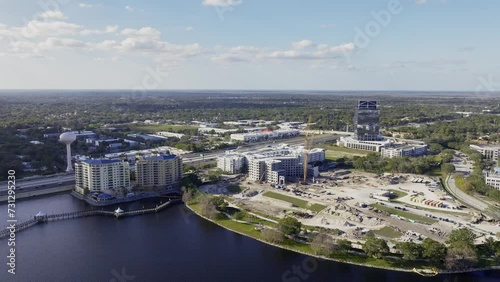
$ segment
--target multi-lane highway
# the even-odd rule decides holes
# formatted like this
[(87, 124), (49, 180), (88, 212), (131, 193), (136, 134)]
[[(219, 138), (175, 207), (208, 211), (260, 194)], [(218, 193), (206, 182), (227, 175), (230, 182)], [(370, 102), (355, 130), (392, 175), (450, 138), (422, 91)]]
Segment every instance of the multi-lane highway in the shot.
[[(16, 179), (16, 187), (17, 193), (24, 192), (30, 192), (35, 190), (51, 188), (61, 186), (72, 185), (75, 183), (74, 174), (70, 173), (63, 173), (47, 176), (38, 176), (21, 179)], [(285, 143), (291, 145), (302, 145), (304, 142), (304, 137), (295, 137), (295, 138), (267, 141), (242, 145), (237, 148), (232, 148), (236, 151), (243, 152), (253, 151), (257, 149), (266, 147), (274, 143)], [(223, 154), (226, 149), (222, 150), (216, 150), (207, 152), (186, 154), (182, 156), (183, 163), (194, 164), (201, 164), (199, 163), (214, 161), (218, 155)], [(330, 142), (338, 138), (338, 135), (332, 134), (315, 135), (312, 143), (318, 144)], [(8, 184), (6, 180), (0, 183), (0, 196), (3, 196), (7, 194), (7, 188)]]

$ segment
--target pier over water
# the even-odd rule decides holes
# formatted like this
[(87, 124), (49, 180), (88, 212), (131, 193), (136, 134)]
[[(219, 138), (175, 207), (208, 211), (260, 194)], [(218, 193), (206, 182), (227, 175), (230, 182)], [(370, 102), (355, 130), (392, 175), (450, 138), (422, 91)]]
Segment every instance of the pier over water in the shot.
[[(117, 211), (91, 210), (56, 214), (48, 215), (41, 212), (34, 216), (34, 218), (15, 225), (15, 232), (17, 233), (28, 228), (40, 223), (46, 223), (52, 221), (71, 219), (93, 216), (110, 216), (118, 218), (124, 217), (131, 216), (141, 215), (151, 213), (155, 213), (160, 211), (171, 205), (180, 203), (183, 201), (179, 198), (170, 198), (168, 201), (159, 205), (154, 208), (143, 209), (131, 211)], [(0, 231), (0, 238), (8, 237), (10, 234), (10, 229), (4, 229)]]

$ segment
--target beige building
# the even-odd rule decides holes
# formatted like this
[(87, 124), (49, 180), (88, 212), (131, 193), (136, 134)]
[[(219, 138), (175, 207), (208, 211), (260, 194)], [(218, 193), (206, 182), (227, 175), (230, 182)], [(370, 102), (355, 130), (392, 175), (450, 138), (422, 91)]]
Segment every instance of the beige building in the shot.
[(125, 161), (104, 159), (102, 160), (86, 160), (75, 163), (75, 190), (83, 195), (86, 188), (91, 192), (96, 191), (100, 192), (109, 190), (122, 188), (129, 189), (130, 187), (130, 170), (129, 163)]
[(500, 145), (470, 145), (470, 149), (477, 151), (482, 154), (484, 158), (493, 160), (497, 160), (499, 159), (500, 151)]
[(137, 185), (145, 187), (164, 187), (171, 190), (182, 178), (182, 161), (177, 155), (157, 155), (138, 159), (135, 164), (136, 170), (136, 177)]

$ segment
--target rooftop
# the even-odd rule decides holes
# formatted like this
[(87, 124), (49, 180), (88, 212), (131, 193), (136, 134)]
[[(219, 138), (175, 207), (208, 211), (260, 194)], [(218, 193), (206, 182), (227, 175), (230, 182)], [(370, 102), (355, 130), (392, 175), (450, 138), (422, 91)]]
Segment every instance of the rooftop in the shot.
[(114, 160), (104, 159), (101, 159), (97, 160), (85, 160), (81, 161), (90, 165), (101, 165), (114, 163), (121, 162), (120, 160)]

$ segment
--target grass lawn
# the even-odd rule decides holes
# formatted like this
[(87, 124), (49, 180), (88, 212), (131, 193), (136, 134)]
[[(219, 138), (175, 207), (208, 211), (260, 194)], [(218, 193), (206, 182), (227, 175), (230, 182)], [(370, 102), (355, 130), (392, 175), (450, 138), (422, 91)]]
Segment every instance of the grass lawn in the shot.
[(296, 206), (301, 208), (308, 209), (312, 211), (318, 212), (326, 208), (326, 206), (318, 204), (312, 204), (310, 207), (307, 201), (284, 195), (273, 192), (268, 191), (263, 194), (263, 196), (264, 196), (280, 200), (291, 203)]
[(403, 217), (407, 219), (424, 222), (431, 224), (432, 224), (438, 221), (437, 220), (430, 218), (418, 215), (412, 213), (399, 210), (391, 208), (378, 204), (372, 204), (371, 206), (377, 209), (388, 212), (388, 213), (396, 215)]
[(180, 126), (174, 125), (130, 125), (131, 130), (136, 131), (138, 131), (146, 133), (155, 133), (161, 131), (177, 132), (188, 129), (189, 130), (197, 130), (197, 127), (193, 126), (189, 126), (179, 125)]
[(352, 158), (355, 156), (366, 156), (368, 152), (364, 151), (352, 150), (352, 149), (340, 147), (332, 147), (336, 149), (331, 150), (331, 149), (326, 150), (325, 155), (326, 160), (334, 161), (340, 158), (346, 157), (348, 158)]
[[(411, 269), (414, 267), (421, 268), (428, 268), (430, 265), (426, 262), (416, 262), (388, 259), (377, 259), (346, 252), (333, 252), (330, 257), (341, 261), (359, 263), (381, 267), (393, 267)], [(259, 230), (255, 230), (255, 226), (250, 225), (233, 221), (220, 214), (214, 221), (215, 222), (230, 230), (236, 231), (254, 238), (263, 239)], [(314, 254), (310, 246), (311, 245), (301, 243), (288, 239), (283, 242), (282, 246), (295, 250), (310, 254)], [(190, 207), (197, 212), (200, 213), (200, 208), (198, 204), (191, 204)]]
[(402, 234), (402, 233), (398, 231), (397, 231), (391, 227), (386, 226), (379, 230), (374, 230), (374, 233), (377, 235), (389, 238), (397, 238), (403, 235)]
[(391, 200), (393, 200), (403, 197), (408, 195), (409, 194), (405, 192), (400, 190), (392, 189), (390, 189), (388, 190), (392, 192), (397, 196)]

